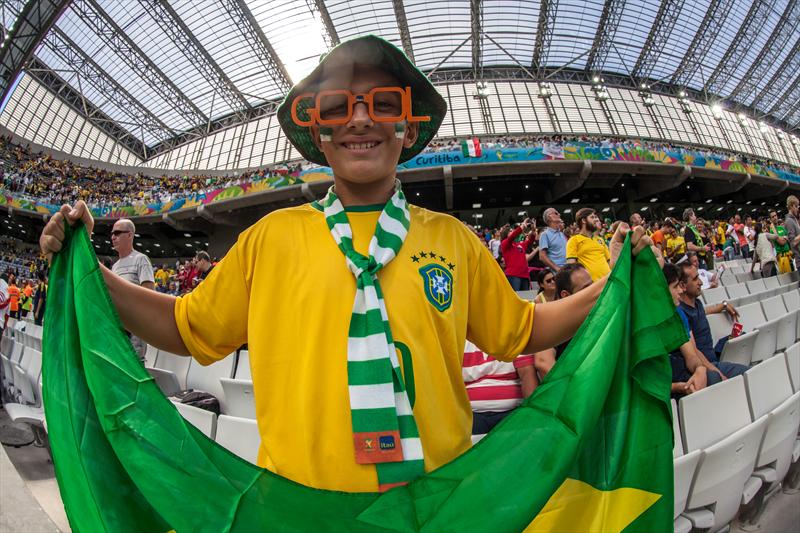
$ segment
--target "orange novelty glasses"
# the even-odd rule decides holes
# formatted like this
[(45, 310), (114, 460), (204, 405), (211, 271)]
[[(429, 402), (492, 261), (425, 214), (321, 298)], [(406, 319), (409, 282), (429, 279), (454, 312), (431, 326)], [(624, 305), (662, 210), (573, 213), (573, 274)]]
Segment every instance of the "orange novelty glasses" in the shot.
[[(375, 122), (398, 122), (404, 120), (411, 122), (426, 122), (431, 120), (429, 116), (413, 116), (412, 109), (411, 87), (377, 87), (372, 89), (368, 93), (354, 94), (348, 90), (327, 90), (316, 93), (304, 93), (297, 96), (292, 102), (291, 111), (292, 120), (299, 126), (306, 127), (317, 124), (326, 126), (341, 125), (348, 123), (352, 118), (354, 108), (356, 104), (362, 103), (366, 105), (370, 118)], [(303, 119), (298, 115), (303, 112), (307, 115), (309, 119)]]

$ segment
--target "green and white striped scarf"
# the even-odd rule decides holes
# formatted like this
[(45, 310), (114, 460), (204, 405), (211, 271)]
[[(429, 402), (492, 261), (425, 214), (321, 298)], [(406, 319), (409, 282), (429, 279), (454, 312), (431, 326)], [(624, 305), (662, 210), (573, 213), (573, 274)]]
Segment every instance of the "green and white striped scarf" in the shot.
[(356, 278), (357, 288), (349, 329), (348, 344), (348, 383), (356, 462), (362, 464), (376, 464), (380, 491), (405, 484), (424, 473), (423, 453), (420, 438), (402, 376), (377, 273), (397, 255), (406, 237), (410, 224), (410, 216), (406, 199), (397, 180), (394, 193), (381, 212), (369, 248), (369, 258), (354, 250), (352, 232), (346, 212), (332, 186), (323, 200), (313, 206), (323, 211), (333, 238), (344, 255), (348, 268)]

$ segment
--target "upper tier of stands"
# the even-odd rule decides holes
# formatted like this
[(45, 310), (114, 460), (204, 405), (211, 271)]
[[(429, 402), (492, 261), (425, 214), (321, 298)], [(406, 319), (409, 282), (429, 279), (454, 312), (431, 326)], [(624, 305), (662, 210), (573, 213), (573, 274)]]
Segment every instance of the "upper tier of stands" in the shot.
[[(138, 169), (127, 173), (81, 165), (67, 160), (55, 159), (47, 154), (34, 152), (3, 137), (0, 139), (1, 177), (0, 202), (23, 209), (53, 213), (64, 203), (71, 204), (80, 199), (88, 202), (95, 216), (127, 216), (158, 214), (222, 199), (327, 177), (313, 166), (303, 161), (226, 176), (196, 174), (181, 176), (156, 176), (144, 174)], [(630, 139), (600, 137), (552, 136), (506, 137), (480, 139), (484, 156), (477, 158), (465, 158), (460, 162), (477, 163), (499, 160), (520, 160), (519, 150), (536, 151), (525, 156), (524, 160), (585, 159), (686, 164), (800, 181), (799, 171), (784, 164), (726, 152), (705, 150), (695, 147)], [(461, 153), (461, 141), (457, 139), (440, 140), (431, 143), (422, 154)], [(421, 157), (403, 166), (410, 168), (443, 165), (439, 158)], [(504, 159), (496, 154), (508, 152)]]

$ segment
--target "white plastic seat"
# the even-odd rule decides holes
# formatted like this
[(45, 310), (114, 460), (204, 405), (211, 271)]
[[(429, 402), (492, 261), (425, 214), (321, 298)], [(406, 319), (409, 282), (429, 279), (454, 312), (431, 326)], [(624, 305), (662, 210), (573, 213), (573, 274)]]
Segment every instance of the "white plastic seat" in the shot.
[(216, 434), (217, 420), (217, 415), (213, 412), (189, 405), (174, 402), (174, 404), (184, 419), (206, 435), (209, 439), (214, 439)]
[(767, 278), (763, 278), (763, 282), (764, 282), (766, 289), (779, 289), (781, 285), (776, 276), (772, 276)]
[(732, 275), (742, 274), (745, 272), (744, 267), (742, 263), (734, 263), (728, 270)]
[(154, 380), (163, 394), (168, 397), (178, 393), (183, 389), (175, 373), (171, 371), (158, 368), (153, 368), (145, 367), (147, 371)]
[[(19, 403), (6, 403), (3, 407), (6, 411), (10, 419), (14, 422), (26, 423), (35, 427), (42, 427), (46, 430), (46, 426), (44, 409), (42, 405), (31, 405)], [(42, 387), (41, 377), (37, 385), (38, 397), (42, 399)]]
[(721, 361), (741, 364), (746, 366), (750, 365), (758, 338), (760, 331), (756, 330), (742, 334), (735, 338), (732, 338), (727, 341), (719, 358)]
[(796, 310), (787, 313), (782, 317), (776, 320), (779, 322), (778, 327), (776, 347), (776, 351), (784, 351), (797, 340), (798, 324), (798, 320), (800, 320), (800, 310)]
[(691, 516), (694, 512), (713, 513), (712, 523), (709, 527), (712, 532), (722, 529), (736, 516), (740, 503), (749, 501), (761, 485), (761, 480), (756, 477), (751, 477), (767, 422), (766, 415), (751, 423), (743, 377), (737, 376), (682, 398), (678, 405), (684, 445), (687, 452), (701, 450), (702, 455), (687, 503), (687, 516)]
[(791, 272), (788, 273), (780, 274), (776, 277), (780, 285), (787, 285), (794, 281), (792, 278)]
[(225, 406), (221, 413), (244, 418), (255, 419), (256, 417), (253, 382), (248, 379), (235, 379), (223, 378), (219, 380), (224, 391)]
[(188, 371), (192, 357), (180, 356), (159, 349), (156, 361), (155, 368), (174, 373), (181, 390), (185, 390)]
[(17, 364), (13, 364), (12, 369), (14, 373), (14, 386), (17, 390), (19, 403), (32, 405), (36, 405), (40, 402), (40, 398), (37, 393), (37, 384), (41, 375), (42, 359), (42, 353), (30, 347), (26, 349), (29, 353), (24, 362)]
[(674, 476), (674, 514), (673, 518), (677, 522), (681, 514), (685, 511), (692, 481), (694, 477), (699, 462), (703, 453), (699, 450), (695, 450), (687, 454), (674, 458), (673, 462)]
[(155, 367), (158, 353), (158, 349), (153, 346), (148, 344), (146, 347), (145, 358), (145, 366), (150, 368)]
[(794, 392), (800, 391), (800, 341), (786, 350), (785, 357), (788, 371)]
[(737, 298), (749, 295), (749, 292), (745, 283), (737, 283), (737, 284), (725, 287), (729, 297), (730, 298)]
[(240, 350), (238, 354), (237, 363), (234, 378), (242, 380), (248, 380), (252, 379), (251, 368), (249, 354), (249, 350)]
[(235, 354), (232, 354), (210, 365), (204, 366), (195, 360), (191, 360), (188, 371), (186, 381), (186, 388), (206, 392), (211, 394), (217, 398), (220, 404), (221, 412), (226, 412), (226, 397), (220, 381), (223, 378), (230, 378), (234, 372)]
[(225, 415), (220, 415), (217, 420), (217, 424), (215, 441), (236, 455), (254, 464), (257, 463), (258, 450), (260, 443), (260, 437), (257, 424), (255, 420)]
[(707, 314), (706, 315), (709, 325), (713, 341), (715, 345), (722, 338), (731, 334), (733, 324), (728, 314), (724, 312), (719, 313)]
[(783, 479), (791, 464), (792, 454), (800, 422), (800, 393), (793, 393), (784, 357), (775, 357), (750, 368), (744, 375), (750, 412), (753, 419), (759, 419), (764, 416), (768, 416), (767, 426), (756, 463), (755, 475), (765, 483), (779, 482)]
[[(781, 294), (778, 294), (760, 301), (764, 315), (767, 320), (783, 317), (788, 313)], [(768, 278), (773, 280), (774, 278)]]
[(738, 308), (739, 316), (739, 320), (742, 324), (745, 332), (758, 330), (759, 332), (752, 354), (751, 361), (756, 362), (764, 360), (773, 356), (776, 351), (779, 322), (778, 320), (767, 321), (760, 303), (753, 303)]
[(761, 293), (767, 290), (767, 288), (763, 279), (754, 279), (745, 283), (750, 294), (756, 294)]
[(749, 281), (755, 280), (755, 276), (753, 272), (748, 271), (741, 273), (735, 274), (736, 279), (738, 283), (745, 283)]
[(706, 304), (711, 304), (711, 305), (720, 303), (728, 299), (728, 295), (725, 286), (719, 286), (715, 288), (711, 288), (703, 290), (703, 294)]
[(789, 310), (795, 310), (800, 309), (800, 293), (796, 290), (790, 290), (782, 294), (785, 306)]

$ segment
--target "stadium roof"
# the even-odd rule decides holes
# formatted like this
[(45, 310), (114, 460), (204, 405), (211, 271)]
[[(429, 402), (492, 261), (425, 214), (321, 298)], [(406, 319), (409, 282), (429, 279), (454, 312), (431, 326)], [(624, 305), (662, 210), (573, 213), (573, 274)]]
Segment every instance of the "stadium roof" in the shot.
[(789, 130), (800, 127), (800, 2), (796, 0), (568, 0), (519, 1), (505, 0), (48, 0), (5, 0), (0, 8), (0, 21), (9, 35), (0, 51), (3, 93), (13, 88), (7, 74), (20, 63), (26, 72), (55, 91), (81, 113), (144, 158), (219, 129), (269, 113), (291, 85), (309, 72), (328, 48), (344, 39), (367, 33), (377, 34), (401, 46), (437, 83), (502, 78), (590, 81), (595, 74), (603, 74), (606, 84), (636, 87), (645, 82), (654, 91), (673, 94), (685, 89), (695, 99), (712, 102), (723, 99), (730, 108), (744, 108)]

